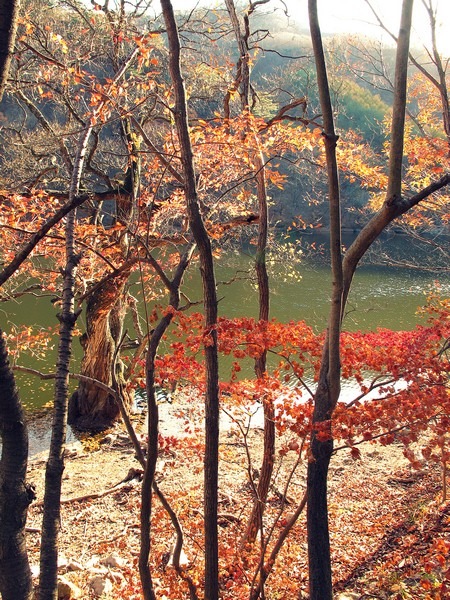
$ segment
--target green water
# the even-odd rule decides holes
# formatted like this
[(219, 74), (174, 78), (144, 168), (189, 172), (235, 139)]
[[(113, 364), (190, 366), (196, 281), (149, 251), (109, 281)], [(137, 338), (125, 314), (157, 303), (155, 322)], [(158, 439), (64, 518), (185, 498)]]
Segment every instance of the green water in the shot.
[[(398, 330), (412, 329), (420, 320), (416, 310), (425, 303), (427, 293), (438, 285), (435, 276), (429, 273), (386, 267), (365, 266), (360, 268), (355, 276), (344, 323), (344, 330), (371, 330), (382, 327)], [(272, 266), (270, 278), (271, 287), (270, 308), (271, 316), (281, 321), (304, 320), (319, 332), (326, 327), (330, 293), (330, 267), (306, 261), (295, 267), (287, 263)], [(242, 316), (257, 317), (257, 290), (250, 276), (253, 260), (251, 256), (230, 254), (221, 258), (216, 264), (220, 315), (229, 317)], [(51, 303), (49, 298), (23, 297), (20, 302), (0, 305), (0, 322), (3, 329), (8, 332), (12, 323), (46, 328), (55, 325), (57, 309)], [(33, 376), (18, 374), (17, 378), (22, 400), (27, 407), (41, 407), (52, 400), (52, 384), (44, 384)], [(33, 356), (22, 354), (19, 363), (48, 372), (54, 368), (56, 352), (56, 339), (53, 348), (47, 352), (45, 360), (38, 360)], [(195, 266), (186, 278), (184, 289), (191, 301), (201, 300), (201, 285), (198, 271)], [(77, 370), (81, 352), (79, 341), (75, 339), (73, 369)], [(450, 292), (449, 279), (440, 282), (444, 296)], [(77, 324), (83, 329), (83, 314)], [(192, 310), (201, 310), (198, 306)]]
[[(368, 266), (360, 269), (354, 279), (343, 327), (348, 330), (364, 329), (371, 330), (382, 327), (398, 330), (411, 329), (418, 323), (417, 308), (425, 302), (427, 293), (436, 285), (435, 277), (425, 273), (420, 274), (405, 270)], [(322, 331), (326, 326), (328, 315), (330, 295), (330, 273), (328, 267), (304, 265), (297, 268), (299, 281), (289, 281), (272, 274), (270, 279), (271, 285), (270, 308), (271, 316), (281, 321), (303, 320), (312, 325), (316, 331)], [(257, 292), (252, 282), (240, 280), (230, 285), (218, 285), (218, 292), (220, 299), (219, 309), (222, 316), (233, 317), (241, 315), (257, 317)], [(237, 266), (243, 266), (240, 260), (218, 269), (217, 280), (231, 279)], [(190, 285), (195, 288), (200, 283), (196, 277)]]

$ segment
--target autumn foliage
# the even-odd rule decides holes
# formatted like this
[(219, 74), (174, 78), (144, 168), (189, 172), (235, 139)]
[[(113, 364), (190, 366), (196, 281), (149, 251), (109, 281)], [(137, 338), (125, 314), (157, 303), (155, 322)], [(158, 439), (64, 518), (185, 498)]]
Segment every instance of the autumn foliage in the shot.
[[(159, 32), (141, 33), (131, 15), (94, 3), (94, 11), (47, 12), (47, 21), (27, 5), (20, 23), (11, 93), (33, 124), (26, 135), (13, 125), (5, 130), (4, 165), (20, 163), (20, 167), (3, 171), (0, 216), (3, 263), (8, 264), (66, 201), (75, 161), (74, 132), (86, 131), (86, 158), (81, 187), (87, 198), (78, 210), (73, 236), (77, 267), (73, 304), (85, 308), (94, 297), (101, 339), (111, 334), (112, 308), (117, 308), (116, 337), (104, 381), (89, 380), (116, 401), (128, 393), (147, 400), (155, 385), (167, 395), (170, 391), (184, 425), (176, 436), (163, 434), (138, 440), (148, 451), (155, 446), (154, 462), (184, 455), (193, 469), (189, 487), (175, 480), (165, 490), (176, 517), (152, 495), (153, 473), (147, 489), (152, 504), (150, 565), (159, 598), (201, 598), (204, 592), (205, 560), (201, 474), (202, 459), (209, 449), (205, 442), (201, 399), (209, 392), (205, 357), (215, 343), (220, 356), (219, 409), (238, 453), (221, 443), (219, 468), (230, 474), (246, 472), (239, 505), (220, 488), (219, 580), (222, 599), (290, 598), (306, 587), (304, 566), (296, 564), (295, 557), (304, 556), (305, 524), (299, 520), (305, 505), (306, 470), (316, 463), (311, 442), (334, 442), (333, 454), (347, 452), (353, 461), (361, 458), (362, 445), (399, 445), (415, 470), (438, 464), (443, 471), (442, 497), (446, 497), (450, 403), (449, 375), (450, 303), (436, 294), (430, 295), (421, 324), (411, 331), (340, 331), (340, 309), (335, 320), (335, 368), (344, 391), (325, 419), (312, 421), (329, 336), (304, 322), (220, 317), (208, 326), (195, 300), (184, 295), (181, 269), (176, 286), (171, 278), (187, 253), (183, 270), (199, 259), (193, 250), (196, 241), (204, 276), (204, 250), (192, 225), (194, 214), (200, 221), (213, 265), (231, 247), (258, 247), (258, 225), (262, 218), (258, 196), (261, 179), (273, 195), (289, 183), (283, 161), (312, 173), (322, 173), (327, 164), (326, 145), (331, 141), (317, 117), (307, 118), (308, 98), (302, 95), (279, 107), (274, 99), (258, 111), (241, 101), (233, 63), (211, 55), (189, 72), (184, 145), (176, 122), (181, 113), (174, 87), (168, 83), (167, 49)], [(409, 79), (410, 118), (405, 127), (403, 188), (407, 200), (447, 172), (449, 144), (441, 130), (440, 95), (420, 69)], [(342, 179), (366, 193), (369, 200), (361, 212), (373, 219), (394, 200), (387, 198), (389, 144), (372, 148), (360, 132), (346, 131), (341, 136), (335, 153)], [(15, 300), (30, 292), (49, 295), (57, 308), (61, 302), (65, 234), (63, 221), (53, 226), (2, 289), (1, 300)], [(269, 499), (264, 498), (256, 545), (242, 543), (251, 506), (257, 502), (260, 458), (253, 447), (264, 406), (274, 406), (277, 470)], [(449, 198), (445, 183), (411, 206), (401, 220), (410, 231), (439, 230), (449, 224)], [(11, 326), (6, 335), (10, 359), (17, 364), (24, 352), (36, 362), (50, 352), (54, 329)], [(441, 573), (433, 590), (444, 598), (448, 584), (448, 543), (439, 538), (423, 558), (424, 573)], [(173, 530), (177, 518), (184, 535), (187, 564), (169, 568)], [(287, 237), (303, 219), (298, 215), (281, 245), (272, 235), (273, 250), (297, 261), (296, 243)], [(136, 568), (127, 568), (126, 598), (137, 598), (141, 591)], [(151, 363), (149, 359), (152, 336), (162, 322), (167, 329)], [(134, 515), (145, 504), (130, 496), (123, 501)], [(311, 183), (310, 201), (318, 203), (324, 187)], [(254, 376), (255, 361), (267, 357), (267, 371)], [(382, 526), (373, 514), (369, 533), (381, 537)], [(379, 125), (388, 141), (391, 114)], [(217, 16), (215, 35), (220, 39), (226, 28)], [(255, 44), (247, 57), (251, 63), (260, 51)], [(195, 89), (206, 93), (203, 107), (195, 96)], [(86, 355), (89, 338), (78, 330)], [(115, 548), (124, 551), (128, 540), (122, 536)], [(210, 35), (212, 24), (204, 20), (202, 34)], [(107, 551), (111, 544), (100, 541), (95, 551)], [(186, 156), (192, 150), (189, 179)], [(389, 216), (374, 238), (394, 219)], [(353, 270), (339, 301), (347, 294)], [(331, 507), (337, 522), (340, 508)], [(355, 541), (343, 532), (346, 545)], [(334, 249), (342, 260), (340, 242)], [(125, 314), (133, 325), (125, 329)]]

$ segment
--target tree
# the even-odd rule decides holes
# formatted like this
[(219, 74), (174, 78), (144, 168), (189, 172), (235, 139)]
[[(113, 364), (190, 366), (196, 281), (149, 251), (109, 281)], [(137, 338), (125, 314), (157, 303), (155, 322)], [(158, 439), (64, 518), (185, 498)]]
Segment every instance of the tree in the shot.
[(218, 501), (218, 455), (219, 433), (219, 378), (216, 325), (217, 321), (217, 298), (211, 242), (200, 212), (192, 150), (189, 132), (186, 98), (180, 66), (180, 43), (172, 6), (170, 0), (160, 0), (166, 25), (170, 50), (169, 69), (173, 83), (175, 100), (174, 115), (179, 141), (184, 174), (184, 190), (190, 227), (199, 251), (203, 289), (203, 298), (205, 313), (205, 333), (207, 337), (205, 347), (205, 364), (207, 380), (205, 398), (205, 444), (206, 448), (204, 462), (205, 586), (205, 600), (213, 600), (219, 596), (218, 565), (218, 538), (217, 523)]
[(366, 225), (346, 253), (342, 261), (341, 254), (339, 204), (339, 185), (337, 173), (336, 148), (337, 138), (334, 130), (329, 90), (323, 49), (317, 15), (317, 0), (309, 0), (310, 24), (317, 70), (318, 83), (324, 120), (324, 140), (327, 158), (329, 190), (333, 276), (333, 295), (331, 303), (329, 324), (325, 341), (320, 374), (314, 401), (313, 430), (311, 444), (311, 456), (308, 468), (308, 545), (310, 580), (310, 598), (324, 600), (332, 597), (331, 567), (328, 528), (326, 479), (333, 446), (331, 428), (332, 417), (339, 397), (340, 367), (340, 329), (346, 302), (355, 270), (360, 260), (373, 242), (392, 221), (411, 209), (427, 197), (450, 183), (450, 178), (448, 174), (410, 198), (402, 196), (402, 169), (407, 79), (407, 69), (413, 0), (404, 0), (397, 49), (396, 72), (389, 163), (389, 171), (385, 202), (380, 210)]
[(0, 6), (0, 29), (1, 33), (0, 54), (0, 101), (2, 100), (10, 67), (16, 35), (18, 20), (20, 3), (8, 0), (4, 0)]
[[(81, 369), (83, 374), (110, 385), (117, 374), (113, 372), (115, 359), (127, 309), (127, 284), (135, 262), (129, 259), (135, 244), (134, 237), (137, 233), (141, 176), (141, 162), (139, 135), (133, 129), (131, 118), (123, 115), (120, 119), (120, 132), (127, 155), (127, 167), (123, 183), (118, 189), (115, 209), (116, 221), (124, 225), (129, 232), (119, 244), (125, 266), (114, 276), (109, 278), (99, 285), (98, 281), (93, 282), (87, 294), (86, 309), (86, 331), (82, 340), (84, 356)], [(90, 430), (106, 428), (119, 418), (120, 410), (114, 398), (86, 380), (80, 383), (70, 400), (70, 422), (77, 427)], [(138, 12), (138, 6), (133, 13), (126, 14), (125, 2), (121, 1), (114, 11), (106, 3), (102, 9), (112, 34), (111, 62), (114, 70), (118, 72), (128, 48), (124, 38), (130, 34), (131, 27), (129, 23)], [(121, 391), (127, 408), (131, 407), (133, 399), (124, 385)], [(116, 360), (116, 367), (120, 362), (120, 356)]]
[[(253, 158), (258, 204), (258, 234), (256, 250), (255, 267), (258, 285), (259, 305), (259, 320), (266, 323), (269, 318), (269, 281), (266, 262), (269, 220), (264, 157), (261, 150), (258, 135), (253, 135), (254, 147)], [(264, 456), (255, 496), (255, 502), (243, 543), (255, 541), (259, 529), (262, 539), (264, 535), (262, 524), (263, 507), (266, 501), (273, 470), (275, 447), (275, 433), (274, 408), (271, 399), (263, 396), (264, 416)], [(233, 0), (227, 0), (226, 5), (234, 31), (239, 52), (239, 57), (236, 69), (236, 77), (232, 87), (239, 90), (241, 101), (241, 109), (244, 114), (251, 111), (251, 103), (250, 54), (249, 40), (250, 34), (250, 17), (255, 9), (254, 5), (250, 3), (244, 15), (243, 27), (240, 25)], [(264, 350), (255, 361), (255, 372), (258, 379), (263, 380), (266, 374), (266, 353)], [(228, 91), (225, 104), (225, 119), (229, 121), (230, 115), (229, 101), (231, 93)]]
[(1, 550), (0, 571), (0, 594), (4, 600), (29, 600), (32, 595), (31, 573), (25, 543), (25, 526), (28, 506), (34, 498), (33, 489), (26, 481), (26, 476), (28, 457), (28, 432), (25, 418), (15, 383), (14, 376), (9, 364), (6, 343), (2, 332), (0, 340), (0, 429), (2, 440), (2, 454), (0, 464), (0, 522), (1, 526), (0, 545)]
[[(60, 322), (58, 352), (55, 377), (55, 385), (52, 430), (49, 453), (46, 469), (44, 504), (41, 543), (39, 589), (38, 595), (40, 600), (53, 600), (57, 598), (58, 534), (60, 523), (60, 505), (62, 478), (64, 467), (64, 452), (66, 436), (68, 398), (69, 369), (72, 352), (72, 344), (73, 332), (79, 312), (76, 311), (74, 302), (76, 273), (81, 256), (75, 252), (75, 231), (76, 211), (72, 210), (67, 217), (65, 225), (65, 248), (66, 262), (63, 274), (62, 308), (58, 318)], [(90, 124), (82, 134), (75, 159), (71, 185), (69, 192), (69, 202), (78, 195), (87, 148), (92, 129)]]
[(343, 280), (340, 231), (340, 202), (338, 172), (336, 157), (337, 138), (334, 127), (333, 116), (324, 55), (317, 13), (317, 2), (310, 0), (308, 5), (311, 34), (316, 66), (319, 94), (324, 121), (323, 134), (326, 156), (330, 221), (330, 241), (333, 287), (328, 326), (323, 352), (320, 374), (314, 398), (313, 429), (311, 439), (311, 456), (308, 466), (307, 489), (308, 550), (310, 598), (327, 600), (332, 598), (331, 564), (329, 542), (327, 504), (327, 474), (333, 447), (331, 433), (331, 429), (325, 439), (319, 437), (318, 423), (322, 425), (330, 422), (333, 411), (338, 401), (340, 390), (340, 327), (342, 315), (342, 302)]
[[(170, 246), (182, 242), (185, 214), (178, 195), (182, 184), (171, 125), (166, 119), (166, 107), (158, 86), (165, 87), (165, 81), (159, 82), (161, 54), (155, 34), (142, 33), (138, 10), (125, 14), (123, 2), (113, 9), (109, 5), (91, 15), (85, 9), (52, 12), (50, 18), (61, 21), (57, 35), (48, 24), (43, 28), (39, 9), (24, 29), (20, 57), (16, 65), (14, 99), (23, 108), (30, 128), (37, 120), (33, 142), (12, 125), (7, 131), (12, 143), (6, 149), (19, 146), (26, 155), (26, 164), (32, 164), (36, 172), (26, 186), (47, 188), (45, 179), (51, 177), (53, 185), (61, 190), (52, 192), (54, 197), (66, 198), (67, 182), (74, 158), (66, 140), (72, 136), (73, 122), (82, 127), (92, 118), (97, 106), (103, 101), (102, 113), (94, 128), (83, 175), (82, 188), (89, 191), (89, 197), (77, 223), (76, 244), (85, 248), (89, 257), (82, 260), (78, 274), (79, 284), (76, 294), (86, 305), (86, 331), (81, 338), (83, 349), (82, 374), (86, 376), (70, 400), (69, 419), (72, 424), (86, 429), (104, 429), (118, 418), (119, 411), (113, 396), (89, 383), (91, 379), (102, 381), (108, 386), (112, 381), (112, 359), (115, 353), (129, 299), (128, 290), (130, 274), (138, 268), (146, 268), (145, 252), (156, 246), (164, 249), (170, 262)], [(38, 208), (35, 196), (21, 214), (8, 216), (10, 228), (25, 230), (29, 213), (37, 219)], [(123, 60), (130, 66), (121, 85), (107, 78), (108, 90), (101, 82), (104, 72), (110, 76)], [(93, 46), (85, 47), (83, 29), (92, 19), (98, 24)], [(235, 218), (236, 210), (222, 207), (219, 213), (209, 213), (210, 222), (224, 220), (227, 231), (236, 225), (227, 223), (227, 211)], [(57, 272), (58, 254), (50, 241), (47, 246)], [(74, 48), (66, 32), (70, 26), (79, 43)], [(211, 205), (219, 184), (212, 181)], [(123, 180), (111, 174), (113, 170), (124, 170)], [(123, 390), (131, 405), (130, 388), (126, 385)], [(87, 93), (91, 99), (87, 112), (84, 100)], [(112, 139), (116, 151), (112, 158), (109, 145)], [(37, 80), (35, 88), (26, 83), (35, 76)], [(56, 290), (55, 276), (49, 285)], [(114, 205), (108, 210), (105, 206), (107, 202)], [(205, 172), (211, 155), (205, 161)], [(84, 55), (79, 61), (80, 48)], [(120, 354), (117, 364), (122, 365)]]
[[(24, 108), (25, 126), (31, 126), (35, 133), (23, 137), (14, 124), (7, 129), (7, 136), (21, 147), (25, 164), (31, 165), (26, 186), (33, 189), (42, 185), (48, 192), (50, 180), (56, 189), (52, 190), (57, 198), (67, 198), (67, 191), (75, 158), (69, 142), (73, 126), (85, 128), (100, 103), (104, 111), (96, 121), (89, 144), (81, 187), (90, 191), (84, 209), (77, 220), (76, 244), (96, 253), (100, 261), (94, 268), (92, 260), (82, 262), (79, 276), (87, 304), (87, 335), (83, 336), (85, 358), (82, 369), (86, 376), (111, 384), (112, 359), (125, 312), (126, 296), (124, 288), (136, 259), (130, 260), (125, 240), (131, 238), (113, 229), (107, 219), (122, 223), (123, 231), (133, 225), (132, 209), (136, 202), (137, 181), (132, 182), (133, 172), (140, 161), (135, 149), (137, 141), (122, 115), (121, 95), (124, 90), (113, 80), (124, 61), (129, 68), (139, 53), (136, 45), (112, 36), (116, 48), (103, 53), (107, 29), (101, 19), (74, 5), (65, 10), (53, 10), (46, 25), (42, 24), (48, 7), (43, 3), (31, 8), (21, 33), (10, 98)], [(86, 427), (105, 428), (119, 416), (118, 406), (105, 391), (94, 387), (86, 378), (80, 385), (71, 403), (71, 417)], [(104, 162), (105, 138), (110, 138), (119, 128), (117, 156), (125, 155), (125, 182), (112, 183), (112, 171), (124, 161), (109, 158)], [(97, 79), (109, 73), (111, 77), (107, 103), (104, 96), (95, 92)], [(94, 32), (93, 19), (99, 26), (91, 44), (85, 47), (83, 26)], [(100, 285), (106, 264), (111, 269), (111, 258), (115, 261), (114, 278), (110, 276)], [(104, 122), (112, 109), (119, 113), (118, 127)], [(15, 226), (23, 229), (29, 227), (29, 218), (22, 214), (22, 219), (17, 215)], [(118, 205), (111, 218), (103, 207), (108, 201)], [(47, 245), (56, 272), (58, 268), (58, 254), (51, 251), (51, 241)], [(108, 16), (111, 28), (117, 28), (116, 13), (110, 10)], [(116, 250), (108, 261), (102, 242)], [(70, 53), (66, 38), (68, 30), (75, 40)], [(23, 174), (16, 170), (14, 184), (16, 188), (25, 185), (17, 181)], [(99, 351), (99, 337), (106, 338), (109, 342)], [(32, 208), (32, 198), (26, 213), (36, 215), (36, 205)], [(23, 82), (36, 76), (36, 86), (29, 86)], [(85, 62), (79, 59), (77, 70), (72, 66), (82, 52)], [(91, 102), (86, 112), (85, 94), (90, 94)], [(58, 21), (59, 34), (52, 30), (53, 21)], [(146, 84), (134, 90), (145, 94)], [(56, 284), (54, 280), (46, 283), (56, 291)], [(104, 222), (111, 231), (106, 236)], [(96, 248), (91, 240), (100, 240)], [(146, 49), (143, 45), (141, 54), (145, 56)], [(77, 295), (81, 294), (77, 282)]]
[[(4, 600), (15, 598), (19, 600), (28, 600), (32, 593), (31, 573), (25, 543), (25, 528), (27, 509), (33, 498), (32, 488), (26, 482), (26, 476), (28, 456), (28, 435), (26, 423), (13, 374), (8, 361), (8, 352), (2, 330), (0, 328), (0, 433), (2, 441), (2, 450), (0, 464), (0, 522), (1, 526), (0, 549), (0, 593)], [(18, 18), (19, 2), (7, 0), (0, 4), (1, 39), (0, 44), (0, 101), (3, 96), (14, 46)]]
[[(156, 493), (161, 501), (161, 495), (154, 479), (158, 455), (159, 431), (159, 412), (156, 391), (156, 360), (158, 348), (162, 338), (170, 324), (176, 311), (180, 310), (180, 288), (183, 276), (193, 255), (194, 245), (191, 245), (180, 258), (172, 280), (165, 274), (156, 260), (152, 257), (151, 262), (169, 291), (169, 304), (165, 313), (151, 332), (147, 322), (147, 329), (148, 343), (145, 374), (148, 410), (148, 448), (142, 485), (141, 502), (141, 548), (139, 558), (139, 571), (145, 600), (152, 600), (156, 598), (149, 564), (151, 543), (152, 490)], [(177, 571), (181, 573), (180, 564), (180, 556), (183, 541), (182, 530), (177, 520), (174, 524), (173, 510), (169, 510), (171, 518), (177, 532), (177, 539), (173, 555), (173, 564)], [(167, 510), (167, 502), (163, 502)], [(185, 577), (189, 582), (189, 577)]]
[[(449, 141), (448, 134), (449, 110), (448, 92), (444, 66), (444, 58), (439, 51), (437, 43), (437, 12), (433, 2), (428, 0), (417, 7), (423, 11), (418, 17), (428, 20), (431, 43), (429, 48), (413, 48), (408, 52), (411, 66), (408, 84), (406, 107), (407, 120), (405, 138), (403, 185), (406, 193), (413, 195), (422, 187), (447, 171)], [(432, 270), (438, 273), (447, 271), (448, 255), (445, 245), (439, 244), (439, 238), (445, 229), (449, 211), (449, 195), (444, 189), (432, 195), (432, 200), (422, 202), (420, 211), (408, 211), (396, 224), (396, 228), (407, 234), (417, 247), (433, 254), (433, 260), (419, 265), (414, 256), (399, 259), (385, 254), (382, 248), (378, 248), (378, 255), (383, 262), (395, 265)], [(368, 42), (357, 39), (348, 44), (344, 55), (345, 71), (351, 64), (351, 72), (364, 87), (378, 91), (385, 97), (393, 96), (394, 84), (389, 57), (384, 49)], [(381, 183), (386, 184), (385, 176), (375, 173), (384, 158), (377, 153), (371, 161), (364, 160), (359, 164), (372, 165), (373, 179), (369, 176), (365, 183), (354, 174), (371, 192), (370, 210), (379, 210), (384, 198)], [(382, 17), (375, 9), (371, 2), (366, 1), (381, 29), (396, 43), (398, 38), (386, 25)], [(382, 123), (385, 137), (389, 137), (389, 118)], [(344, 159), (347, 168), (350, 172), (353, 167)], [(357, 163), (353, 154), (352, 163)]]

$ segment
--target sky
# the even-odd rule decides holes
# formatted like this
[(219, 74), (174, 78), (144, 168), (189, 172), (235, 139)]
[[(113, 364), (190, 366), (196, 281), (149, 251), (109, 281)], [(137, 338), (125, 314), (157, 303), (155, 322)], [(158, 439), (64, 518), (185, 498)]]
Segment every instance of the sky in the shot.
[[(375, 19), (364, 0), (318, 0), (319, 19), (323, 33), (358, 33), (379, 39), (381, 36), (380, 28), (375, 23)], [(433, 4), (437, 9), (438, 37), (438, 46), (442, 54), (450, 58), (450, 0), (433, 0)], [(430, 44), (428, 20), (423, 5), (423, 0), (415, 0), (413, 16), (413, 43), (419, 47)], [(402, 0), (371, 0), (372, 4), (377, 10), (389, 28), (396, 34), (398, 33)], [(289, 13), (302, 28), (308, 27), (307, 0), (271, 0), (270, 4), (262, 6), (258, 10), (268, 10), (268, 6), (278, 7), (281, 11), (283, 4), (287, 6)], [(224, 3), (217, 0), (171, 0), (175, 9), (189, 9), (198, 4), (202, 6), (218, 6)]]

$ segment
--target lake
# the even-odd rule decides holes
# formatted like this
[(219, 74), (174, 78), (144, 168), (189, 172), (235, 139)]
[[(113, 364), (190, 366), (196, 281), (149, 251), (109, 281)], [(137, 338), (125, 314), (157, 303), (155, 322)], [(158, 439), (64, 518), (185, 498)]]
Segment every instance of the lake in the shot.
[[(367, 265), (359, 268), (355, 276), (344, 322), (344, 330), (372, 330), (381, 327), (397, 330), (412, 329), (421, 320), (416, 310), (425, 303), (427, 293), (438, 285), (436, 276), (428, 272), (381, 266)], [(312, 257), (295, 266), (286, 261), (271, 266), (271, 316), (281, 321), (304, 320), (318, 331), (322, 331), (326, 326), (330, 293), (330, 271), (323, 259), (317, 261)], [(248, 273), (252, 271), (253, 258), (244, 252), (239, 254), (230, 253), (220, 257), (216, 267), (220, 315), (228, 317), (242, 316), (257, 317), (257, 291)], [(41, 298), (27, 297), (15, 303), (3, 304), (0, 308), (0, 320), (5, 331), (8, 331), (11, 323), (48, 328), (55, 325), (57, 308), (52, 305), (48, 297)], [(30, 376), (19, 374), (17, 378), (22, 400), (27, 408), (39, 408), (51, 402), (53, 391), (52, 384), (45, 384)], [(51, 370), (55, 362), (56, 348), (52, 348), (44, 362), (33, 357), (21, 357), (20, 363), (45, 371)], [(200, 300), (201, 286), (198, 270), (194, 268), (186, 278), (185, 290), (191, 300)], [(444, 296), (450, 293), (450, 283), (447, 277), (439, 282)], [(76, 370), (80, 355), (80, 347), (76, 339), (74, 344), (75, 356), (73, 369)], [(83, 329), (83, 314), (77, 323)]]

